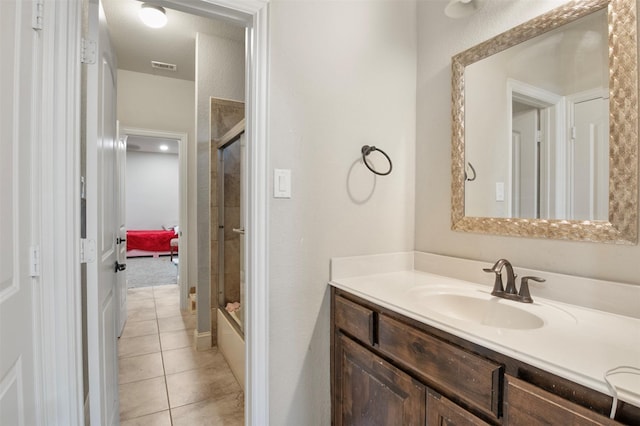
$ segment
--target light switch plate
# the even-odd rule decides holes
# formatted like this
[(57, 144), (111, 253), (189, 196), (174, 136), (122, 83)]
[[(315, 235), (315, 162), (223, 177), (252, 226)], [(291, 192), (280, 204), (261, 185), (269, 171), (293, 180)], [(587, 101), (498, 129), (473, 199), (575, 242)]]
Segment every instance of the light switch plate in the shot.
[(274, 169), (274, 198), (291, 198), (291, 169)]
[(496, 182), (496, 201), (504, 201), (504, 183), (502, 182)]

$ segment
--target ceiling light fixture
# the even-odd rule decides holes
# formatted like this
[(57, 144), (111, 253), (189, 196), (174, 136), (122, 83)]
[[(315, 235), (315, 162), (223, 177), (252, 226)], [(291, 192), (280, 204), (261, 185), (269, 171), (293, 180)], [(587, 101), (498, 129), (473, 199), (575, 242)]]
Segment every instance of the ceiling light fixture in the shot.
[(454, 19), (464, 18), (476, 12), (482, 5), (482, 0), (451, 0), (447, 5), (444, 12), (447, 17)]
[(166, 10), (162, 7), (147, 3), (143, 3), (140, 10), (139, 15), (143, 23), (148, 26), (152, 28), (160, 28), (165, 26), (167, 22)]
[(159, 148), (162, 151), (168, 151), (169, 147), (166, 145), (160, 145)]

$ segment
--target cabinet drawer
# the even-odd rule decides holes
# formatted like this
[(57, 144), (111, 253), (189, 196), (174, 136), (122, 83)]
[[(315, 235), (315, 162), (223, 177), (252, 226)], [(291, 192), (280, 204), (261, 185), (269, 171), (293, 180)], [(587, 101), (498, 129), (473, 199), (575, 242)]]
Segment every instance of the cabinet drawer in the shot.
[(428, 391), (427, 400), (427, 425), (444, 425), (467, 426), (490, 426), (490, 425), (467, 411), (456, 405), (447, 399), (432, 391)]
[(335, 302), (335, 325), (346, 333), (363, 342), (374, 345), (374, 317), (376, 314), (371, 310), (361, 306), (342, 297), (336, 295)]
[(535, 426), (540, 425), (611, 425), (620, 424), (610, 419), (541, 389), (533, 385), (506, 374), (505, 417), (508, 424), (518, 425), (523, 424)]
[(423, 377), (429, 386), (448, 395), (454, 395), (462, 401), (496, 417), (501, 417), (501, 385), (503, 373), (503, 367), (438, 339), (386, 316), (380, 315), (378, 327), (378, 336), (379, 350), (400, 362)]

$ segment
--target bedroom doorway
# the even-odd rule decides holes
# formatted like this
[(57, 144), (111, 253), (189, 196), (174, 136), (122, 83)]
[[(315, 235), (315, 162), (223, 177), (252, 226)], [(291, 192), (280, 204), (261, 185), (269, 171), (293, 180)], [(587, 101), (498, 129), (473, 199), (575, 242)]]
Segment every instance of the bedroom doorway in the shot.
[[(129, 127), (121, 127), (119, 138), (125, 140), (127, 148), (126, 220), (128, 235), (127, 247), (128, 269), (128, 287), (142, 287), (146, 285), (167, 284), (178, 284), (181, 310), (187, 310), (189, 294), (188, 277), (188, 236), (183, 230), (188, 229), (187, 201), (187, 147), (188, 137), (186, 133), (162, 131)], [(164, 262), (158, 260), (162, 255)]]

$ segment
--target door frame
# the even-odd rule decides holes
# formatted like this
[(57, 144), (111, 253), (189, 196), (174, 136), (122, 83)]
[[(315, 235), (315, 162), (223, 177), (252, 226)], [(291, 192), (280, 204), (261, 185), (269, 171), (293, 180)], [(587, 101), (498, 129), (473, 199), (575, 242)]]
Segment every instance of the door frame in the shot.
[(269, 42), (268, 38), (269, 6), (268, 0), (194, 0), (187, 3), (182, 0), (151, 0), (152, 3), (197, 15), (224, 19), (246, 26), (246, 94), (247, 170), (248, 190), (247, 221), (245, 225), (248, 230), (246, 242), (247, 288), (247, 312), (245, 327), (245, 381), (245, 425), (269, 425), (269, 293), (268, 242), (268, 199), (269, 193), (267, 111), (268, 103), (268, 82)]
[[(43, 92), (40, 113), (42, 118), (42, 143), (47, 149), (34, 153), (33, 161), (44, 166), (41, 171), (41, 182), (48, 182), (53, 195), (39, 187), (37, 194), (43, 214), (55, 227), (42, 229), (41, 254), (41, 297), (33, 303), (37, 319), (36, 352), (49, 354), (41, 362), (36, 374), (41, 378), (40, 395), (41, 406), (37, 408), (42, 417), (55, 424), (84, 425), (83, 371), (81, 314), (82, 310), (80, 260), (81, 254), (80, 227), (80, 200), (82, 189), (80, 169), (81, 77), (81, 2), (44, 1), (44, 25), (41, 33), (43, 38), (42, 77), (41, 81)], [(249, 208), (247, 212), (247, 225), (251, 230), (247, 243), (247, 290), (249, 295), (247, 331), (245, 337), (247, 343), (245, 420), (247, 425), (266, 425), (269, 420), (269, 360), (268, 339), (269, 335), (268, 240), (268, 145), (267, 122), (268, 90), (268, 0), (195, 0), (186, 4), (173, 0), (162, 0), (155, 3), (190, 13), (226, 19), (247, 26), (247, 109), (248, 163)]]
[[(540, 160), (542, 164), (540, 170), (540, 214), (546, 217), (561, 217), (558, 204), (558, 200), (565, 196), (560, 185), (553, 185), (553, 182), (564, 181), (564, 167), (558, 166), (565, 163), (565, 155), (564, 146), (566, 138), (566, 133), (562, 125), (565, 121), (565, 111), (564, 98), (557, 94), (517, 80), (509, 78), (507, 83), (508, 151), (508, 158), (513, 159), (512, 140), (512, 100), (516, 100), (525, 104), (537, 107), (542, 110), (541, 128), (543, 141), (540, 154)], [(508, 204), (508, 216), (513, 218), (513, 187), (505, 193), (509, 195)], [(511, 186), (514, 180), (511, 167), (509, 166), (508, 181)]]
[(82, 2), (44, 1), (42, 7), (42, 29), (37, 31), (42, 40), (42, 54), (35, 60), (41, 64), (41, 71), (34, 81), (42, 96), (34, 113), (35, 118), (41, 125), (39, 136), (40, 149), (33, 149), (32, 163), (39, 172), (34, 178), (34, 197), (41, 214), (30, 219), (40, 234), (40, 281), (35, 288), (33, 304), (36, 362), (38, 417), (44, 424), (84, 424), (84, 406), (83, 383), (81, 271), (79, 259), (81, 255), (80, 228), (80, 205), (81, 187), (80, 174), (81, 72), (80, 53)]
[[(120, 135), (153, 137), (157, 138), (174, 139), (179, 141), (179, 213), (180, 245), (179, 250), (182, 258), (187, 259), (189, 255), (188, 214), (188, 136), (187, 132), (179, 132), (147, 129), (128, 126), (120, 126)], [(188, 263), (179, 262), (183, 265), (179, 266), (180, 306), (181, 310), (186, 310), (188, 305), (189, 279)]]

